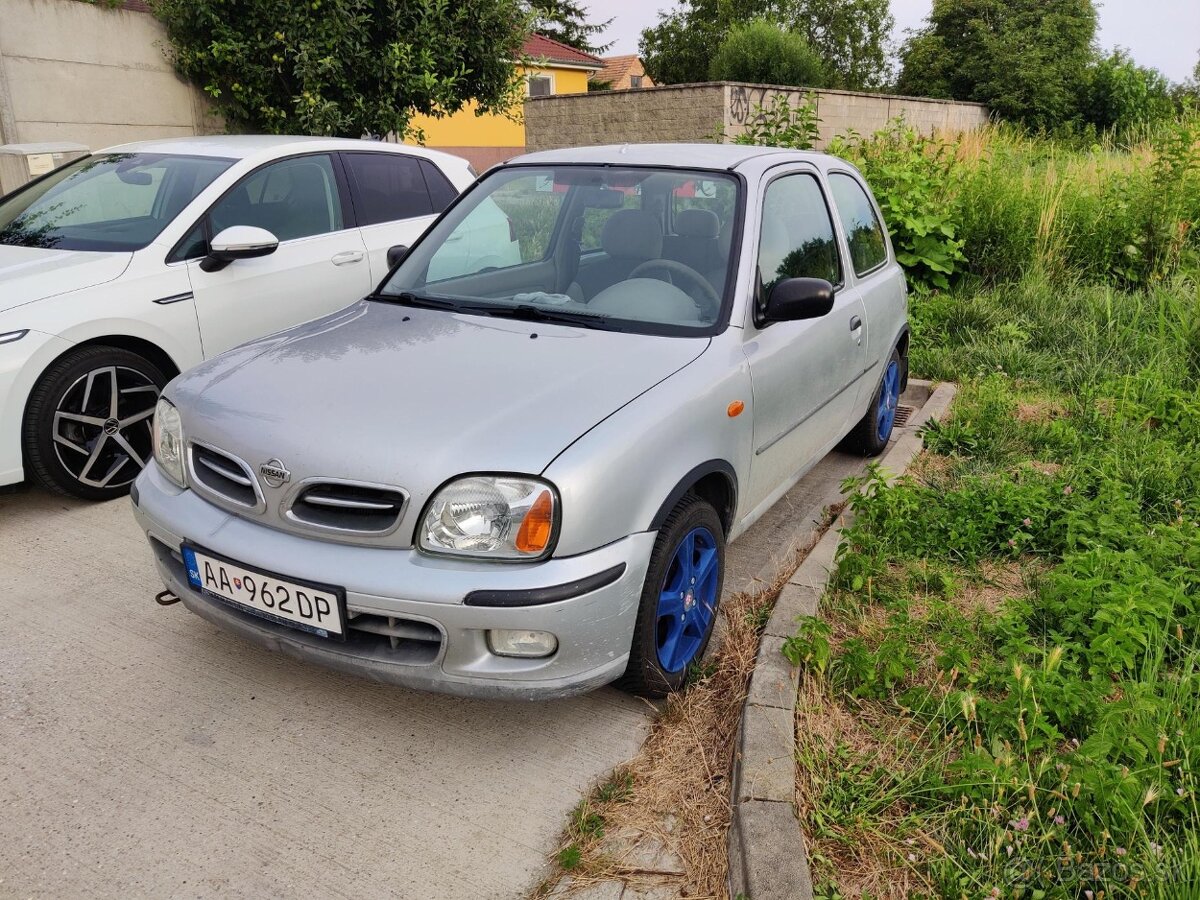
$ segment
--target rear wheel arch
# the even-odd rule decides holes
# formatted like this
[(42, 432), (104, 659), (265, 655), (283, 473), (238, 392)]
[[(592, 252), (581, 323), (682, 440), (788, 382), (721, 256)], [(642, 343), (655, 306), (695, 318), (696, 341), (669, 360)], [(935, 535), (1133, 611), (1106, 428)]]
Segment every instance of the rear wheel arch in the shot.
[(685, 495), (692, 493), (707, 501), (717, 512), (727, 537), (732, 527), (737, 506), (737, 477), (733, 466), (725, 460), (713, 459), (697, 465), (682, 477), (665, 499), (650, 524), (649, 530), (655, 531), (660, 529)]

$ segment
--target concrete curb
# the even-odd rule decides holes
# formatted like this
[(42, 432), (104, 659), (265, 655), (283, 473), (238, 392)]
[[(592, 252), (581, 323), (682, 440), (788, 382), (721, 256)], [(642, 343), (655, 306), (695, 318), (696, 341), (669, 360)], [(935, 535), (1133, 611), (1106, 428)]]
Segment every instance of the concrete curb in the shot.
[[(732, 774), (732, 815), (728, 842), (730, 896), (762, 900), (812, 900), (813, 888), (802, 831), (795, 807), (795, 710), (800, 672), (781, 655), (784, 641), (795, 632), (798, 618), (815, 615), (834, 565), (842, 530), (852, 517), (846, 512), (822, 534), (819, 521), (808, 521), (793, 532), (793, 549), (809, 551), (779, 595), (761, 641), (739, 727)], [(901, 476), (922, 448), (921, 425), (945, 415), (958, 389), (950, 383), (933, 386), (913, 379), (908, 390), (928, 390), (927, 399), (879, 461), (892, 483)], [(830, 507), (844, 499), (838, 494), (823, 505)]]

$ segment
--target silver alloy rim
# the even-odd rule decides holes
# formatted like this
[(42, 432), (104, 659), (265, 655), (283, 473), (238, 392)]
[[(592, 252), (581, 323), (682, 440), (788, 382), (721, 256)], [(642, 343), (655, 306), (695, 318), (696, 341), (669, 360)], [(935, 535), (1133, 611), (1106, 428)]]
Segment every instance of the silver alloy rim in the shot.
[(63, 468), (80, 484), (97, 488), (120, 488), (132, 483), (152, 454), (152, 423), (160, 389), (146, 374), (125, 366), (108, 366), (92, 370), (74, 382), (62, 395), (54, 416), (52, 431), (56, 454)]

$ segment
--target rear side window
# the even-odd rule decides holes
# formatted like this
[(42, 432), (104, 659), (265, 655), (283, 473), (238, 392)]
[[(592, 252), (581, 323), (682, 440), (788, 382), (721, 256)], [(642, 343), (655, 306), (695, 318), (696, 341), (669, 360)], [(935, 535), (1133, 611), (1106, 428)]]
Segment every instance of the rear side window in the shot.
[(435, 211), (419, 159), (398, 153), (345, 153), (344, 159), (355, 187), (355, 208), (359, 226), (366, 226), (410, 218), (431, 215)]
[(847, 175), (834, 173), (829, 176), (830, 186), (848, 242), (852, 265), (856, 274), (862, 275), (882, 265), (887, 260), (887, 251), (882, 226), (871, 202), (861, 185), (853, 178)]
[(420, 159), (420, 166), (425, 178), (434, 213), (441, 213), (457, 196), (458, 192), (447, 178), (435, 164), (425, 159)]

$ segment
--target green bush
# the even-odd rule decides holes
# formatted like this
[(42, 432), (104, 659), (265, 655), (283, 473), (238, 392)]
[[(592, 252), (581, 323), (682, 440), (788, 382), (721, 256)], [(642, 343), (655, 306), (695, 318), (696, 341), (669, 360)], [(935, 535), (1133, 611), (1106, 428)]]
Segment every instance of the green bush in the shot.
[(800, 33), (787, 31), (775, 23), (760, 19), (730, 29), (713, 56), (709, 68), (709, 78), (716, 81), (739, 81), (791, 86), (821, 87), (829, 83), (825, 63)]
[(951, 278), (960, 273), (967, 261), (954, 208), (942, 203), (956, 166), (954, 147), (922, 136), (900, 120), (868, 139), (852, 135), (833, 142), (830, 152), (853, 161), (862, 171), (873, 191), (889, 229), (898, 261), (904, 267), (910, 286), (916, 289), (949, 287)]

